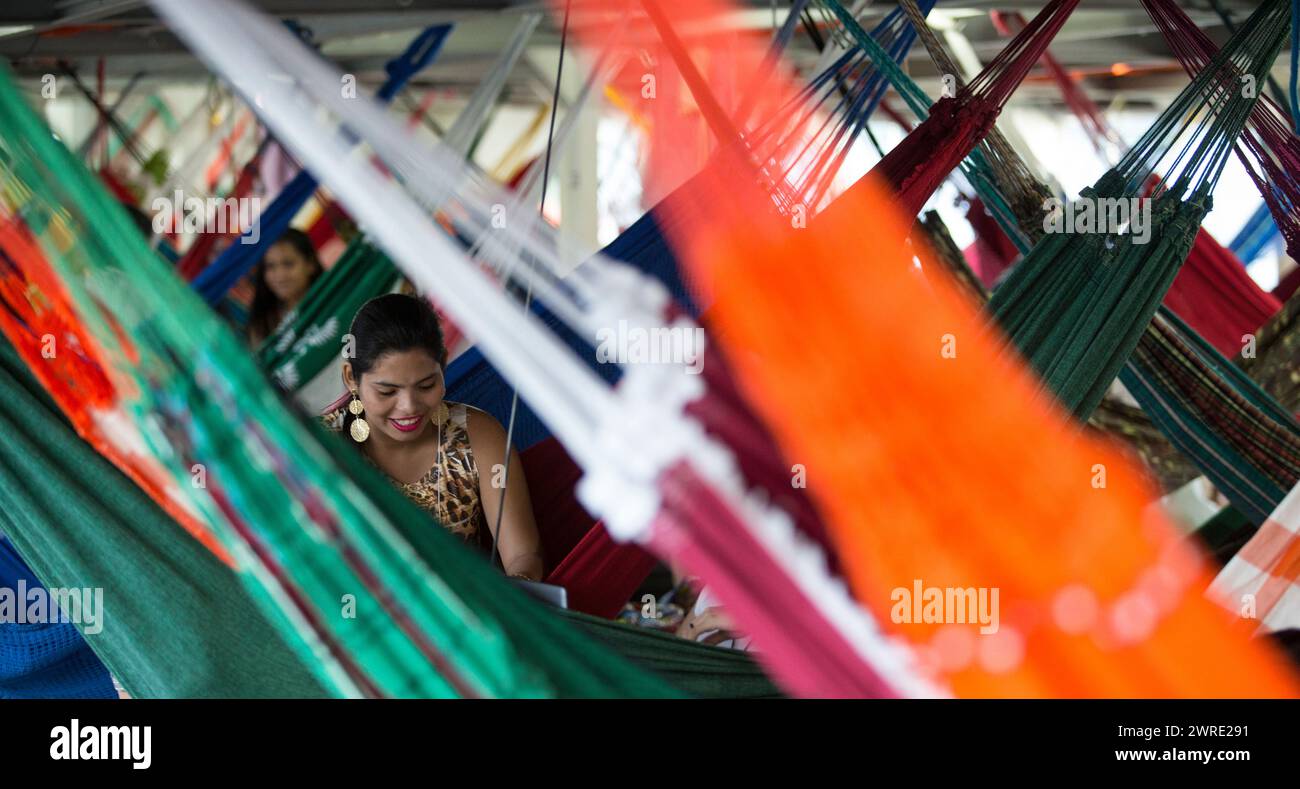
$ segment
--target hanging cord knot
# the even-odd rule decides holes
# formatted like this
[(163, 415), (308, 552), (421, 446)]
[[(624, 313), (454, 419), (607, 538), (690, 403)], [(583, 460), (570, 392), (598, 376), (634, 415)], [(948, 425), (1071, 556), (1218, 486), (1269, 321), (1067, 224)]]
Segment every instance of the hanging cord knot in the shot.
[(320, 45), (315, 39), (314, 32), (312, 29), (293, 19), (285, 19), (283, 22), (284, 26), (307, 46), (319, 52)]

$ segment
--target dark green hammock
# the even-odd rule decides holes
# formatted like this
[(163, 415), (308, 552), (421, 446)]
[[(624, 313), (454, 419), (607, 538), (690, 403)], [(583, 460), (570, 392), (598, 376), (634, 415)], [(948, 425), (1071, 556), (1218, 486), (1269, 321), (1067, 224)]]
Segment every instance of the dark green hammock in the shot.
[(1134, 235), (1059, 233), (1045, 235), (1015, 268), (990, 299), (989, 311), (1065, 407), (1084, 419), (1093, 411), (1134, 350), (1190, 249), (1211, 201), (1210, 195), (1258, 96), (1242, 90), (1239, 75), (1249, 76), (1262, 83), (1287, 36), (1290, 12), (1286, 0), (1266, 0), (1198, 76), (1186, 87), (1118, 164), (1080, 194), (1083, 200), (1140, 198), (1163, 162), (1170, 161), (1163, 183), (1167, 188), (1152, 199), (1149, 242), (1135, 244)]
[(784, 695), (766, 676), (748, 653), (689, 641), (672, 635), (571, 611), (562, 611), (561, 615), (589, 638), (601, 643), (634, 665), (664, 678), (683, 692), (702, 698), (780, 698)]
[(0, 444), (0, 527), (46, 586), (104, 589), (103, 631), (85, 639), (132, 697), (322, 697), (327, 695), (254, 604), (235, 574), (182, 528), (115, 467), (79, 437), (6, 340), (0, 334), (0, 395), (6, 404), (0, 419), (5, 438)]

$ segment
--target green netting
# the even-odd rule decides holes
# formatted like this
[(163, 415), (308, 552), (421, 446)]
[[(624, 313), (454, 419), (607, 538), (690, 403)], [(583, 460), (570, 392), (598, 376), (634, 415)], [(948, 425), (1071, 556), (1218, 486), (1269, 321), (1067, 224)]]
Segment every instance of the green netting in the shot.
[(1262, 82), (1285, 39), (1290, 12), (1283, 0), (1268, 0), (1160, 116), (1117, 166), (1080, 194), (1080, 199), (1098, 207), (1106, 201), (1139, 197), (1161, 171), (1165, 188), (1150, 202), (1150, 237), (1143, 244), (1134, 233), (1050, 233), (1034, 246), (993, 296), (988, 307), (1007, 334), (1065, 406), (1082, 419), (1091, 413), (1128, 359), (1189, 251), (1211, 202), (1210, 195), (1257, 97), (1242, 77)]
[(579, 635), (513, 587), (397, 491), (353, 449), (282, 402), (241, 342), (144, 242), (123, 211), (23, 102), (6, 69), (0, 69), (0, 168), (7, 194), (28, 193), (25, 203), (9, 207), (22, 215), (67, 289), (87, 332), (103, 347), (128, 416), (139, 426), (152, 453), (170, 471), (239, 565), (247, 587), (273, 625), (331, 693), (347, 695), (426, 696), (674, 696), (674, 690)]
[(102, 632), (87, 636), (86, 641), (133, 698), (196, 697), (322, 697), (327, 694), (254, 604), (235, 573), (189, 535), (115, 467), (80, 438), (5, 339), (0, 334), (0, 396), (6, 404), (0, 415), (0, 527), (47, 587), (104, 589)]
[(258, 362), (287, 390), (293, 390), (309, 382), (337, 358), (341, 348), (340, 340), (348, 329), (352, 318), (366, 301), (390, 291), (400, 278), (399, 272), (379, 249), (358, 236), (351, 241), (338, 261), (316, 280), (295, 309), (257, 351)]
[(587, 636), (604, 644), (631, 662), (662, 677), (683, 691), (702, 698), (780, 698), (784, 695), (766, 676), (751, 656), (746, 652), (701, 644), (674, 636), (566, 610), (564, 617)]

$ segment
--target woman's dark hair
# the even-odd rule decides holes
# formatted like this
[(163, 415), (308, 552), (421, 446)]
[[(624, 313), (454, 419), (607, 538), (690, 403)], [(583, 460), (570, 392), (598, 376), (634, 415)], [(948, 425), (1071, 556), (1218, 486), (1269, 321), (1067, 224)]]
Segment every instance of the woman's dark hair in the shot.
[[(265, 259), (256, 266), (253, 274), (255, 290), (249, 311), (248, 330), (250, 336), (264, 338), (269, 337), (275, 330), (283, 316), (283, 306), (280, 300), (271, 290), (265, 281)], [(293, 247), (314, 269), (312, 276), (312, 282), (322, 273), (323, 269), (309, 236), (303, 231), (290, 227), (271, 246), (282, 243), (286, 243)]]
[(391, 293), (370, 300), (359, 309), (352, 322), (350, 332), (354, 340), (354, 355), (350, 358), (353, 374), (357, 379), (372, 368), (379, 358), (388, 353), (422, 349), (428, 352), (438, 365), (445, 368), (448, 355), (439, 318), (430, 304), (420, 297), (398, 293)]

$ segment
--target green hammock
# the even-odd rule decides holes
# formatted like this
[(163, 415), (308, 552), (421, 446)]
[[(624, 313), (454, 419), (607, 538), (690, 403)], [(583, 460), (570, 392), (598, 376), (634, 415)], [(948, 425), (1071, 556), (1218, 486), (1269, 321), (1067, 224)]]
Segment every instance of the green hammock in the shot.
[[(240, 567), (241, 577), (266, 617), (330, 694), (354, 696), (672, 696), (676, 691), (579, 634), (515, 588), (398, 491), (339, 437), (286, 407), (239, 340), (159, 257), (150, 252), (122, 209), (23, 102), (6, 69), (0, 68), (0, 172), (9, 193), (28, 193), (21, 212), (80, 313), (82, 328), (103, 347), (107, 362), (136, 389), (120, 402), (161, 464), (170, 471)], [(196, 464), (206, 472), (203, 487), (191, 484)]]
[[(1170, 441), (1154, 441), (1151, 424), (1126, 407), (1109, 402), (1089, 419), (1094, 425), (1109, 426), (1138, 450), (1168, 491), (1194, 476), (1179, 455), (1168, 451), (1170, 442), (1189, 457), (1256, 523), (1262, 522), (1300, 476), (1300, 429), (1284, 410), (1173, 315), (1162, 307), (1161, 315), (1147, 325), (1121, 376)], [(1289, 376), (1284, 355), (1274, 348), (1285, 348), (1285, 314), (1272, 321), (1261, 334), (1260, 352), (1270, 359), (1269, 371)], [(958, 279), (969, 284), (964, 260), (947, 266), (959, 270)], [(1070, 336), (1067, 323), (1056, 324), (1058, 342)], [(1025, 227), (1026, 237), (1042, 236), (1037, 227)], [(976, 288), (976, 296), (986, 295), (982, 288)]]
[(133, 698), (183, 697), (322, 697), (327, 694), (259, 611), (234, 573), (188, 534), (115, 467), (78, 436), (7, 341), (0, 334), (0, 395), (6, 404), (0, 419), (5, 438), (0, 444), (0, 526), (42, 582), (51, 587), (104, 589), (104, 630), (85, 639)]
[(746, 652), (701, 644), (664, 633), (637, 627), (572, 611), (563, 611), (563, 617), (591, 639), (602, 643), (632, 663), (663, 678), (682, 691), (701, 698), (778, 698), (784, 696)]
[(1211, 202), (1211, 193), (1258, 95), (1243, 90), (1235, 75), (1247, 75), (1262, 83), (1281, 48), (1289, 28), (1289, 8), (1284, 0), (1268, 0), (1160, 116), (1117, 166), (1080, 195), (1086, 200), (1139, 198), (1162, 162), (1172, 157), (1164, 182), (1167, 188), (1152, 199), (1149, 241), (1134, 244), (1134, 235), (1058, 233), (1046, 235), (1015, 269), (990, 300), (990, 311), (1022, 353), (1066, 407), (1083, 419), (1095, 408), (1137, 344), (1188, 252)]
[(366, 301), (390, 291), (401, 276), (386, 255), (360, 235), (351, 241), (338, 261), (318, 278), (302, 299), (299, 305), (263, 343), (257, 351), (258, 362), (287, 391), (295, 390), (308, 383), (338, 357), (341, 347), (340, 341), (349, 328), (352, 318)]
[[(0, 394), (10, 406), (0, 418), (8, 440), (0, 444), (0, 527), (48, 586), (105, 589), (105, 617), (102, 631), (85, 639), (133, 698), (277, 698), (326, 697), (324, 690), (257, 609), (234, 573), (209, 553), (120, 472), (78, 436), (6, 340), (0, 334)], [(687, 694), (713, 698), (762, 698), (782, 695), (747, 653), (689, 642), (666, 634), (566, 611), (559, 614), (571, 627)], [(45, 482), (38, 488), (25, 482), (34, 478)]]

